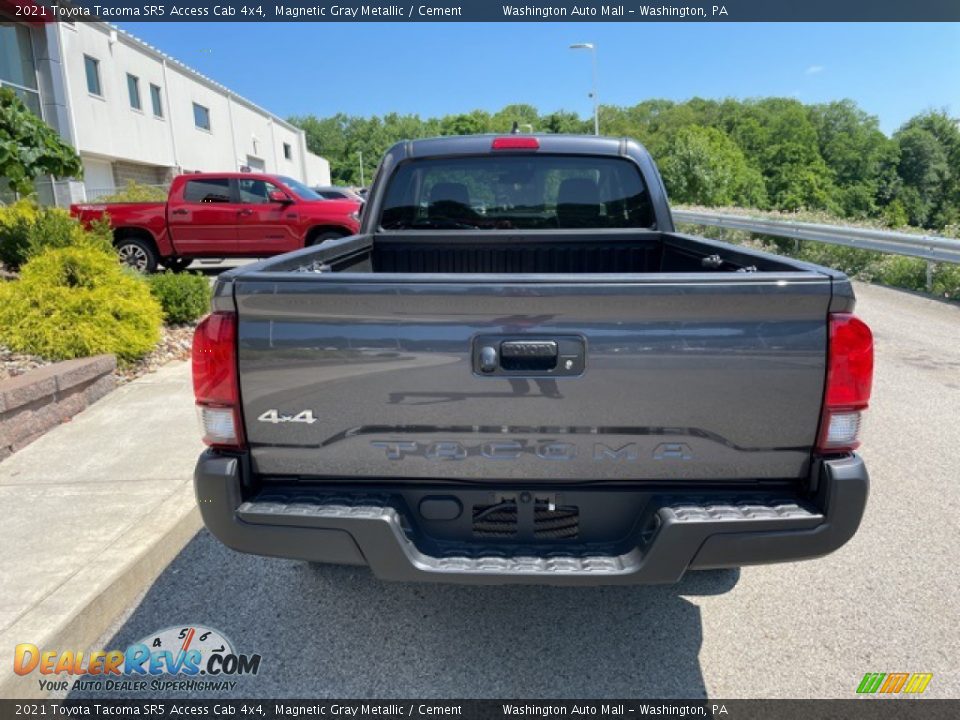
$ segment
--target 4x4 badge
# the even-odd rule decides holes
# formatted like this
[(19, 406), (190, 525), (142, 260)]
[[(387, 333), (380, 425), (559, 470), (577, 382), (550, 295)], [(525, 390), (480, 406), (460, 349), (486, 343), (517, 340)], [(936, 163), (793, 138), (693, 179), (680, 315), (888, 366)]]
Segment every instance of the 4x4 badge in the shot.
[(313, 410), (304, 410), (292, 416), (288, 415), (281, 415), (277, 409), (270, 409), (261, 414), (257, 419), (261, 422), (275, 424), (291, 422), (312, 424), (317, 421), (313, 414)]

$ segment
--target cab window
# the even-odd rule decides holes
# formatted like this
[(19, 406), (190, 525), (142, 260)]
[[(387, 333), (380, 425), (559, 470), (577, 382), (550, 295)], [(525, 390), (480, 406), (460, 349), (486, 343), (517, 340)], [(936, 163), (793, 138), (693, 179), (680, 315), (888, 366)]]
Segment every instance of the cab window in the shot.
[(655, 222), (650, 197), (639, 170), (633, 163), (621, 158), (568, 155), (492, 155), (414, 159), (399, 165), (388, 186), (381, 221), (383, 229), (476, 229), (493, 230), (516, 229), (560, 229), (651, 228)]
[(274, 184), (264, 180), (255, 178), (239, 180), (239, 190), (241, 203), (262, 204), (270, 202), (269, 197), (270, 192), (276, 191), (280, 189)]
[(196, 203), (231, 203), (229, 183), (229, 179), (203, 179), (201, 180), (188, 180), (185, 186), (183, 196), (185, 202)]

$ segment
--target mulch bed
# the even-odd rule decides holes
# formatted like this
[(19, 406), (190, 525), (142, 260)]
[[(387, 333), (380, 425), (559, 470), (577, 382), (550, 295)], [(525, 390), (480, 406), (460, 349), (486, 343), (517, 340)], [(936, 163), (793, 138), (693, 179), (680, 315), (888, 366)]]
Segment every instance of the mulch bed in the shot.
[[(163, 326), (161, 341), (153, 351), (137, 362), (123, 367), (118, 367), (115, 373), (118, 386), (141, 376), (154, 372), (166, 363), (177, 360), (189, 360), (191, 351), (193, 334), (196, 324)], [(14, 352), (0, 343), (0, 380), (21, 375), (34, 369), (50, 364), (52, 361), (26, 354)]]
[(164, 326), (160, 343), (154, 350), (136, 363), (123, 367), (118, 366), (115, 374), (118, 384), (123, 384), (146, 374), (154, 372), (166, 363), (177, 360), (189, 360), (191, 355), (192, 341), (196, 324), (184, 324), (186, 325)]
[(18, 376), (37, 368), (44, 366), (53, 362), (34, 356), (20, 353), (16, 353), (4, 346), (0, 344), (0, 380), (4, 380), (9, 378)]

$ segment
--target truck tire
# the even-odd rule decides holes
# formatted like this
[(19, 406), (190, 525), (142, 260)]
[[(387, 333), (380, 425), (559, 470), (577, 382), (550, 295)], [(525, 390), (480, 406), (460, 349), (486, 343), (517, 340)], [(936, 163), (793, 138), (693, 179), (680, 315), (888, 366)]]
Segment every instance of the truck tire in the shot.
[(115, 244), (121, 263), (139, 272), (147, 274), (154, 273), (157, 268), (158, 259), (157, 254), (151, 243), (134, 236), (129, 236), (118, 240)]
[(344, 237), (343, 233), (332, 231), (324, 231), (315, 233), (308, 237), (307, 246), (315, 246), (327, 241)]

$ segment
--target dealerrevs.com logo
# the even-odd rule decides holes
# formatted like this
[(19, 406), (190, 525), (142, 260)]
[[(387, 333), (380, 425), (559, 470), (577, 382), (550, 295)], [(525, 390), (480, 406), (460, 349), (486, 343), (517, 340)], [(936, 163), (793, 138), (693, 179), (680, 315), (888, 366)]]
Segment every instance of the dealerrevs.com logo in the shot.
[(869, 695), (878, 693), (888, 695), (911, 694), (923, 694), (933, 677), (933, 673), (871, 673), (867, 672), (856, 689), (856, 693)]
[(14, 654), (14, 672), (22, 676), (36, 673), (42, 676), (38, 680), (41, 690), (66, 690), (73, 680), (73, 690), (107, 691), (208, 690), (233, 690), (238, 682), (231, 678), (258, 674), (262, 655), (238, 653), (229, 639), (215, 629), (196, 625), (183, 627), (170, 627), (146, 637), (122, 650), (64, 651), (41, 649), (30, 643), (17, 644)]

